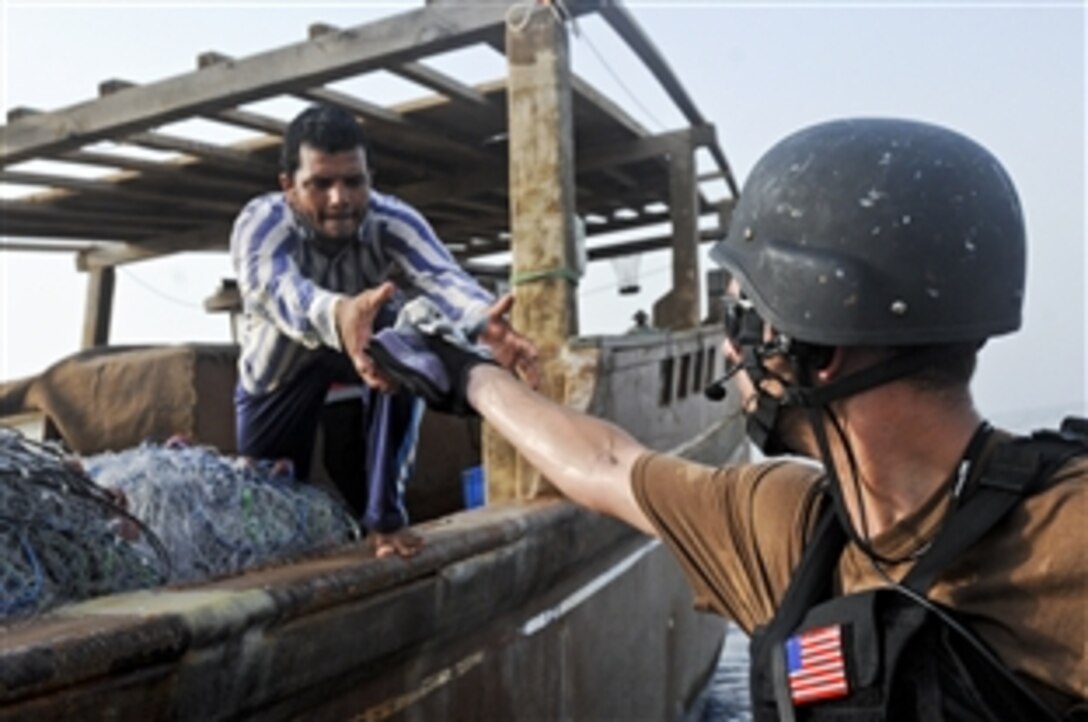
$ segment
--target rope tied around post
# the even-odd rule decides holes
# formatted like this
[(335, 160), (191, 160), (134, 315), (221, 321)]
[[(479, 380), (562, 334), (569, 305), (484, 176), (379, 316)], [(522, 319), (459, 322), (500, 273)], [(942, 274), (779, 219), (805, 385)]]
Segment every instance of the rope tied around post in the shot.
[(575, 36), (579, 35), (579, 29), (576, 21), (568, 9), (564, 0), (528, 0), (509, 6), (506, 15), (506, 25), (513, 32), (520, 33), (524, 31), (528, 25), (535, 9), (540, 8), (548, 8), (556, 22), (561, 25), (570, 20)]

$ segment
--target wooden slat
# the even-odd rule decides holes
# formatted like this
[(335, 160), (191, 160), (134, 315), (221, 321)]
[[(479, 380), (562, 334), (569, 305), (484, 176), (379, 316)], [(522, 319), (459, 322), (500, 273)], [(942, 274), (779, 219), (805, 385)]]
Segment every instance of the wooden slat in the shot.
[(249, 111), (238, 109), (228, 109), (216, 112), (207, 116), (211, 119), (248, 129), (276, 136), (283, 136), (287, 128), (287, 123), (279, 119)]
[(449, 98), (462, 103), (467, 106), (476, 107), (490, 112), (496, 110), (487, 97), (475, 89), (447, 75), (419, 62), (412, 61), (391, 67), (392, 72)]
[(175, 229), (179, 226), (193, 225), (193, 215), (182, 212), (172, 217), (162, 213), (144, 214), (107, 208), (101, 209), (72, 208), (67, 206), (45, 205), (15, 200), (5, 200), (0, 205), (4, 215), (5, 233), (8, 228), (24, 221), (75, 225), (80, 223), (98, 225), (113, 223), (136, 225), (141, 225), (146, 228)]
[(496, 164), (496, 159), (480, 151), (471, 139), (458, 138), (456, 133), (447, 128), (430, 128), (397, 112), (341, 92), (326, 88), (315, 88), (298, 91), (296, 95), (315, 102), (332, 104), (355, 113), (366, 122), (383, 125), (390, 133), (399, 136), (394, 143), (408, 147), (429, 147), (440, 153), (446, 152), (454, 155), (451, 161), (474, 163)]
[(295, 94), (301, 98), (315, 102), (332, 104), (353, 112), (365, 121), (382, 123), (388, 125), (405, 129), (409, 124), (405, 117), (400, 113), (345, 93), (327, 88), (310, 88), (297, 91)]
[(183, 185), (196, 187), (208, 192), (243, 193), (256, 193), (261, 189), (261, 185), (252, 181), (226, 179), (222, 174), (216, 177), (188, 171), (195, 166), (191, 158), (180, 159), (176, 162), (159, 162), (133, 158), (116, 154), (80, 150), (68, 152), (54, 159), (60, 161), (102, 167), (114, 167), (136, 172), (157, 178), (165, 178)]
[(81, 240), (88, 241), (136, 242), (174, 229), (116, 222), (93, 225), (56, 220), (44, 221), (32, 219), (11, 219), (4, 222), (4, 234), (14, 237), (48, 239), (52, 238), (73, 241)]
[(122, 188), (118, 184), (96, 180), (80, 179), (47, 174), (0, 170), (0, 182), (24, 185), (52, 187), (137, 200), (153, 201), (173, 206), (177, 205), (224, 213), (236, 214), (239, 209), (236, 204), (190, 197), (179, 197), (175, 195), (126, 187)]
[[(249, 111), (245, 111), (238, 109), (225, 109), (205, 115), (207, 118), (232, 125), (273, 135), (283, 135), (288, 125), (281, 120)], [(99, 83), (99, 95), (109, 95), (138, 86), (136, 82), (120, 79), (111, 79)], [(224, 55), (216, 53), (205, 53), (198, 58), (198, 67), (202, 68), (212, 64), (210, 58), (215, 58), (215, 62), (231, 62), (231, 59)]]
[[(128, 160), (112, 162), (113, 156), (98, 154), (100, 158), (112, 160), (104, 164), (118, 167), (137, 168), (144, 171), (150, 171), (156, 166), (164, 168), (183, 166), (197, 158), (226, 169), (251, 175), (258, 174), (266, 176), (277, 171), (275, 166), (240, 150), (173, 136), (167, 134), (150, 132), (128, 136), (116, 140), (160, 150), (185, 153), (189, 156), (166, 161)], [(109, 95), (136, 85), (128, 81), (113, 79), (100, 83), (99, 92)], [(47, 159), (63, 160), (85, 158), (96, 155), (94, 151), (75, 150), (57, 154), (46, 154)], [(21, 107), (9, 112), (9, 117), (23, 118), (44, 115), (44, 111)]]
[(277, 166), (236, 149), (153, 131), (130, 134), (125, 138), (125, 142), (157, 150), (178, 152), (197, 157), (209, 164), (254, 176), (273, 178), (279, 173)]
[(572, 76), (572, 84), (574, 89), (583, 102), (588, 102), (594, 110), (605, 115), (611, 120), (625, 129), (630, 135), (638, 137), (651, 135), (651, 131), (636, 120), (618, 105), (586, 81), (576, 76)]
[[(437, 92), (449, 98), (466, 104), (483, 108), (490, 111), (494, 107), (483, 94), (470, 86), (464, 84), (453, 78), (416, 61), (410, 61), (387, 68), (391, 72)], [(308, 27), (308, 36), (311, 40), (331, 33), (342, 32), (341, 28), (325, 23), (314, 23)]]
[[(667, 154), (677, 141), (688, 139), (698, 147), (713, 139), (714, 127), (708, 125), (695, 128), (676, 131), (619, 142), (605, 147), (583, 150), (576, 155), (576, 171), (578, 175), (611, 167), (627, 165)], [(470, 197), (483, 192), (505, 188), (507, 181), (506, 168), (485, 168), (467, 173), (398, 187), (398, 193), (411, 203), (425, 204), (431, 198), (449, 199)]]
[(17, 252), (50, 252), (77, 253), (91, 251), (96, 247), (92, 244), (78, 243), (44, 242), (30, 242), (32, 243), (0, 241), (0, 252), (8, 251)]
[[(506, 4), (466, 2), (431, 6), (235, 61), (217, 64), (190, 73), (42, 115), (19, 120), (3, 127), (0, 142), (0, 165), (6, 166), (35, 156), (71, 150), (102, 139), (119, 136), (194, 116), (212, 113), (266, 97), (316, 86), (381, 66), (400, 63), (476, 42), (489, 32), (505, 26)], [(573, 13), (588, 12), (589, 3), (571, 2)]]
[(136, 244), (120, 244), (99, 248), (80, 254), (77, 260), (77, 267), (82, 270), (113, 266), (185, 251), (224, 249), (228, 246), (232, 223), (212, 223), (192, 230), (171, 234), (159, 235)]

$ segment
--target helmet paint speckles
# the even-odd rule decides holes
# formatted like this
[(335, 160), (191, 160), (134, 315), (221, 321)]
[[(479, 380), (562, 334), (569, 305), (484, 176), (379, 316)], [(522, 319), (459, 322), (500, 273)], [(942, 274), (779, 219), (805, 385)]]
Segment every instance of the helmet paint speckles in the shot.
[(710, 256), (735, 274), (760, 314), (779, 331), (799, 340), (826, 345), (921, 345), (977, 341), (1016, 330), (1020, 326), (1025, 274), (1025, 231), (1019, 201), (1011, 180), (995, 157), (977, 143), (951, 130), (913, 121), (886, 119), (860, 119), (828, 122), (799, 131), (774, 146), (758, 161), (743, 189), (726, 238), (715, 246)]

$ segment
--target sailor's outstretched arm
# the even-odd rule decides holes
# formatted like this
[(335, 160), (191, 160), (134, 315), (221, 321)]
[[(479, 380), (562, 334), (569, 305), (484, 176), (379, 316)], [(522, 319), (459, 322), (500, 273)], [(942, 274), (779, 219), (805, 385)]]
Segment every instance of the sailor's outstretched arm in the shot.
[(596, 511), (616, 517), (651, 535), (655, 535), (654, 529), (634, 498), (631, 483), (631, 468), (646, 448), (623, 430), (613, 424), (558, 404), (532, 390), (509, 373), (494, 365), (480, 364), (470, 370), (466, 394), (473, 407), (571, 500)]

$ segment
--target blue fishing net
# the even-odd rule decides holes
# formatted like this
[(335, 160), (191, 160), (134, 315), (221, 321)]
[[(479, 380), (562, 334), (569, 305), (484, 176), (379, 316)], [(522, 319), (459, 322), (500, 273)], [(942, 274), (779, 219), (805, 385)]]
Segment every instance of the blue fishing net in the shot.
[(149, 443), (118, 453), (106, 453), (84, 459), (88, 473), (99, 485), (113, 490), (125, 499), (128, 509), (154, 531), (168, 551), (172, 564), (171, 581), (186, 582), (239, 572), (256, 565), (291, 558), (301, 554), (359, 539), (360, 529), (345, 506), (316, 487), (296, 481), (287, 467), (269, 462), (224, 456), (210, 448), (174, 443), (163, 445)]
[(91, 482), (76, 459), (66, 455), (58, 446), (33, 442), (14, 430), (0, 427), (0, 621), (31, 617), (62, 603), (161, 584), (170, 577), (168, 554), (154, 533), (125, 509), (119, 497)]
[(201, 581), (360, 539), (361, 531), (346, 506), (315, 487), (293, 480), (289, 466), (220, 455), (213, 449), (174, 443), (163, 445), (147, 443), (133, 449), (78, 459), (67, 454), (57, 445), (31, 441), (15, 430), (0, 427), (0, 623), (34, 616), (61, 604), (168, 583)]

